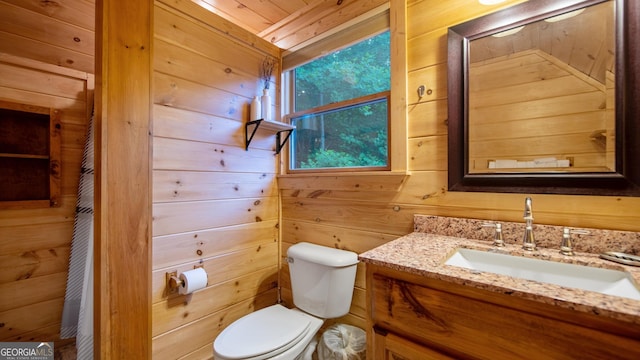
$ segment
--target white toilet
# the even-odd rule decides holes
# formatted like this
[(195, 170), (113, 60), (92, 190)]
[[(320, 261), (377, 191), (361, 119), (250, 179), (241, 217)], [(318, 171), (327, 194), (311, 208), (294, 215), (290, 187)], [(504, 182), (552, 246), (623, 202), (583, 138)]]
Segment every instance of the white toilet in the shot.
[(290, 271), (293, 301), (297, 308), (289, 309), (281, 305), (273, 305), (244, 316), (231, 324), (220, 333), (213, 343), (214, 360), (258, 360), (262, 359), (289, 360), (299, 359), (323, 323), (325, 319), (339, 317), (348, 313), (351, 303), (358, 260), (356, 253), (303, 242), (291, 246), (287, 252)]

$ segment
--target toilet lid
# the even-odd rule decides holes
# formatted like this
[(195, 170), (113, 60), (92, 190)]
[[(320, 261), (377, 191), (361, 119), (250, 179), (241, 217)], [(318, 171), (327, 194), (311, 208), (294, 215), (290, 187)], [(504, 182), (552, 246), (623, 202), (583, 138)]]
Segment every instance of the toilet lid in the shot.
[(302, 313), (288, 309), (281, 305), (274, 305), (247, 315), (237, 320), (222, 331), (215, 340), (213, 347), (216, 354), (221, 357), (229, 359), (241, 359), (268, 355), (263, 358), (271, 357), (290, 348), (307, 332), (310, 325), (310, 319)]

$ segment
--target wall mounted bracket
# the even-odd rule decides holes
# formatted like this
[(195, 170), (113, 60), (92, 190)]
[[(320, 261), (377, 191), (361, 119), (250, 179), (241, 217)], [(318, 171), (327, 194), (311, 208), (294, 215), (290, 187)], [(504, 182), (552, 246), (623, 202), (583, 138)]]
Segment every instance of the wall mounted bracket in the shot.
[[(276, 154), (279, 154), (282, 149), (288, 140), (295, 127), (292, 125), (280, 122), (266, 120), (264, 119), (259, 119), (257, 120), (250, 121), (245, 124), (245, 150), (248, 150), (250, 144), (258, 128), (270, 131), (276, 131)], [(253, 130), (248, 129), (251, 125)], [(283, 133), (285, 133), (283, 138)]]
[(165, 273), (166, 286), (166, 290), (167, 294), (174, 294), (178, 293), (179, 286), (181, 285), (181, 280), (179, 280), (178, 275), (176, 270), (169, 272)]

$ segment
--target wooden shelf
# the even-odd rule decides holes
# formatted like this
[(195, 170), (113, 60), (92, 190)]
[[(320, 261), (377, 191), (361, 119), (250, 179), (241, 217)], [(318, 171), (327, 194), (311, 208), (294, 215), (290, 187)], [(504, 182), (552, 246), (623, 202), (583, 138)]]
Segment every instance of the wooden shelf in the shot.
[[(248, 150), (250, 144), (258, 128), (276, 133), (276, 154), (279, 154), (282, 149), (288, 140), (292, 132), (295, 128), (295, 126), (280, 122), (261, 119), (250, 121), (245, 124), (245, 150)], [(250, 125), (253, 127), (250, 133), (249, 129)], [(286, 133), (283, 138), (283, 133)]]
[(21, 209), (59, 206), (60, 185), (61, 145), (61, 131), (62, 125), (60, 121), (61, 111), (56, 109), (27, 104), (9, 102), (0, 100), (0, 125), (3, 130), (0, 134), (0, 170), (3, 174), (3, 185), (0, 189), (0, 209)]
[(259, 126), (261, 129), (273, 131), (281, 131), (292, 130), (296, 127), (294, 126), (286, 123), (275, 121), (260, 119), (248, 122), (248, 124), (253, 123), (258, 123), (259, 121)]
[(24, 154), (2, 153), (0, 153), (0, 158), (4, 157), (11, 158), (35, 159), (41, 159), (48, 160), (50, 157), (48, 155), (44, 155)]

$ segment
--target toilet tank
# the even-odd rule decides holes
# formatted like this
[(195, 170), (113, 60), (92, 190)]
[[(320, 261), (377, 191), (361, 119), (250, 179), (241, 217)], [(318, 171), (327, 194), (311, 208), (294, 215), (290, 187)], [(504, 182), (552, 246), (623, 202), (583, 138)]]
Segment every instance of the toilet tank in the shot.
[(287, 254), (290, 272), (293, 300), (297, 308), (315, 316), (325, 319), (339, 317), (348, 313), (351, 304), (354, 287), (358, 255), (353, 252), (302, 242), (289, 247)]

